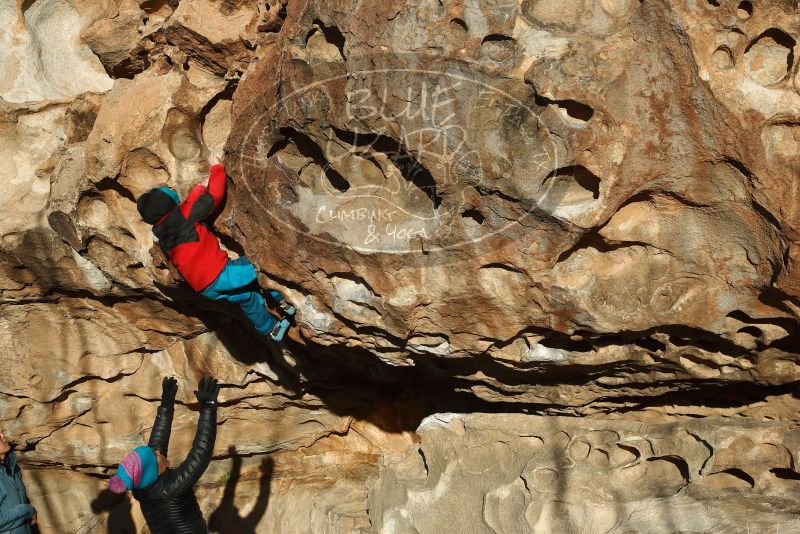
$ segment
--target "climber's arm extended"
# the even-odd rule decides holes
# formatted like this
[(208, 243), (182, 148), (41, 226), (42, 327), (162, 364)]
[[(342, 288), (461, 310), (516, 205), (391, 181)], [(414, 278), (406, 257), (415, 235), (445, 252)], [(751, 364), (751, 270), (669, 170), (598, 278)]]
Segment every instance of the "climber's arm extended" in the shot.
[(200, 414), (196, 433), (191, 450), (186, 458), (177, 469), (169, 472), (163, 486), (167, 494), (172, 495), (182, 494), (190, 490), (203, 474), (210, 463), (216, 439), (216, 422), (217, 398), (220, 387), (216, 379), (208, 377), (201, 380), (198, 389), (195, 393), (200, 406)]
[(164, 378), (162, 385), (162, 398), (151, 433), (148, 444), (151, 448), (159, 450), (163, 456), (167, 456), (174, 410), (174, 403), (177, 390), (177, 382), (175, 378)]
[(186, 201), (181, 207), (185, 209), (184, 215), (189, 221), (193, 222), (205, 219), (217, 209), (223, 198), (225, 191), (226, 174), (224, 166), (217, 161), (216, 157), (211, 157), (208, 161), (214, 161), (211, 168), (207, 188), (204, 184), (195, 186)]

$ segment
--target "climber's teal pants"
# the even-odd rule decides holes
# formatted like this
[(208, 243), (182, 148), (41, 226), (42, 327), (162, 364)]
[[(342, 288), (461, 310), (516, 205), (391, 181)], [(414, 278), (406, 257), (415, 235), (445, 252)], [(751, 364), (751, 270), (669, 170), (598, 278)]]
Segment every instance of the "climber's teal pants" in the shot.
[(255, 268), (245, 256), (234, 260), (229, 259), (224, 269), (218, 276), (201, 294), (212, 300), (226, 300), (239, 306), (245, 315), (259, 332), (263, 334), (269, 334), (277, 321), (267, 310), (264, 299), (260, 292)]

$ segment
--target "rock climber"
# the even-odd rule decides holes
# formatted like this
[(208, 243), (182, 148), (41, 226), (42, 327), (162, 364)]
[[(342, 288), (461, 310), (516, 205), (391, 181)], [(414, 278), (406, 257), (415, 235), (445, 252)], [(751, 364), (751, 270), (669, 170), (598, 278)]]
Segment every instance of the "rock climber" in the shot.
[(196, 434), (189, 454), (177, 469), (171, 469), (167, 458), (177, 385), (176, 379), (169, 377), (162, 381), (162, 398), (151, 433), (148, 445), (139, 447), (125, 456), (108, 484), (110, 490), (115, 493), (131, 492), (139, 504), (152, 534), (207, 534), (207, 526), (193, 491), (194, 486), (209, 465), (214, 447), (216, 435), (216, 404), (220, 387), (216, 379), (209, 377), (203, 378), (194, 393), (200, 405), (200, 412)]
[(197, 184), (182, 203), (176, 191), (168, 187), (154, 188), (140, 196), (137, 202), (137, 208), (144, 221), (153, 225), (153, 231), (160, 244), (182, 276), (193, 289), (209, 299), (226, 300), (239, 306), (258, 332), (269, 335), (274, 340), (281, 341), (290, 325), (288, 318), (295, 313), (295, 308), (287, 302), (279, 292), (272, 290), (268, 294), (277, 304), (284, 316), (277, 320), (268, 310), (258, 282), (255, 267), (245, 256), (233, 260), (220, 248), (218, 239), (207, 227), (203, 221), (217, 209), (225, 193), (226, 170), (213, 153), (209, 156), (210, 174), (207, 185)]
[(33, 526), (37, 524), (37, 512), (30, 504), (22, 478), (20, 469), (16, 462), (15, 454), (11, 450), (11, 445), (6, 435), (0, 432), (0, 483), (0, 534), (32, 534)]

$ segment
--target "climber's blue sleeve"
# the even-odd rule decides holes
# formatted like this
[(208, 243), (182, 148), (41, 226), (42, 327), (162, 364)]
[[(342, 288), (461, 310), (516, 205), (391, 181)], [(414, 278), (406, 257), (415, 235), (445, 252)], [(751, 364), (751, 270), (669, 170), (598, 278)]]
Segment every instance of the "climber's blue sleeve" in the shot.
[(2, 505), (4, 501), (0, 500), (0, 532), (12, 531), (17, 528), (22, 526), (29, 522), (33, 516), (34, 510), (30, 504), (19, 504), (7, 507)]

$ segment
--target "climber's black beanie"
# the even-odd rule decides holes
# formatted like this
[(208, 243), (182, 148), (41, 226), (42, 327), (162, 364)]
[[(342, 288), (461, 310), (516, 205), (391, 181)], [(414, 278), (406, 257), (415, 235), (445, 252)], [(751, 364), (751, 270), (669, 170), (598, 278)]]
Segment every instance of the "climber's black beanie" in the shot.
[(178, 205), (172, 195), (168, 194), (160, 188), (155, 188), (140, 196), (137, 202), (137, 208), (143, 220), (149, 224), (155, 224), (168, 213)]

